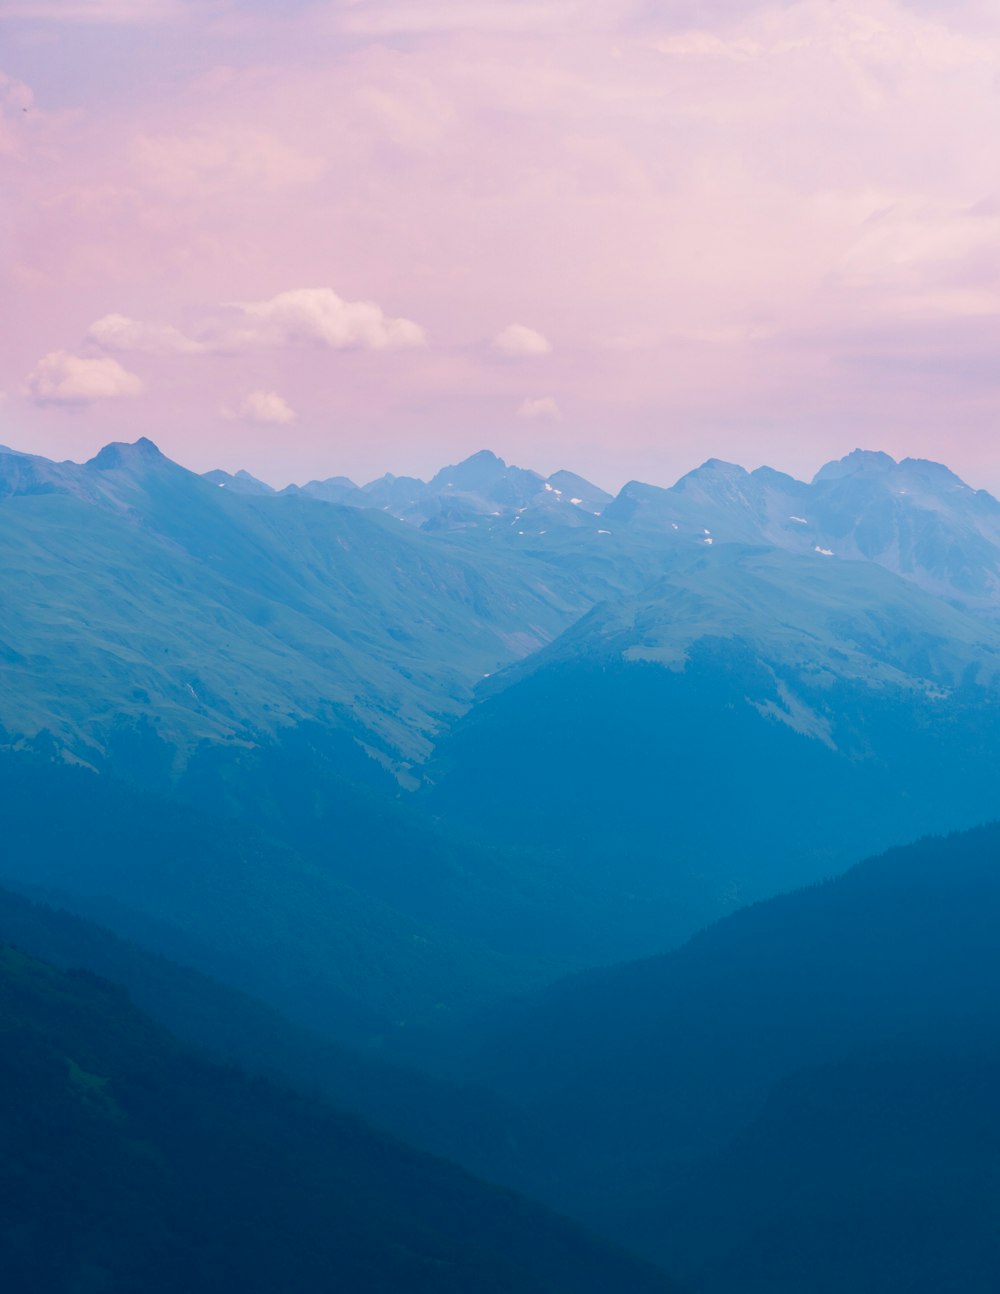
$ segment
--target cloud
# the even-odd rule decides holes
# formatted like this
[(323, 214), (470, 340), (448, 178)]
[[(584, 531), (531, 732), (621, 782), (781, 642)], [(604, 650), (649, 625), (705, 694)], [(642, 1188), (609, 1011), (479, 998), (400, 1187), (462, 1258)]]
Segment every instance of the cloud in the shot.
[(106, 350), (122, 352), (134, 352), (158, 355), (199, 353), (205, 349), (204, 345), (190, 338), (170, 324), (145, 323), (120, 314), (109, 314), (94, 322), (87, 331), (86, 338)]
[(127, 370), (116, 360), (110, 357), (81, 357), (61, 350), (49, 353), (41, 359), (26, 380), (27, 391), (36, 402), (43, 404), (85, 404), (102, 399), (140, 395), (145, 387), (140, 378)]
[(527, 326), (515, 323), (507, 326), (493, 338), (492, 348), (508, 356), (522, 357), (539, 356), (550, 353), (552, 349), (551, 343), (543, 334)]
[(420, 346), (426, 343), (424, 329), (409, 319), (388, 317), (375, 302), (344, 300), (329, 288), (288, 290), (264, 301), (233, 304), (235, 319), (219, 326), (212, 344), (215, 349), (236, 351), (306, 344), (320, 344), (336, 349), (363, 349), (380, 350)]
[(550, 396), (533, 398), (526, 398), (517, 409), (516, 414), (520, 418), (559, 420), (562, 415), (558, 404), (554, 397)]
[(294, 421), (297, 415), (281, 395), (273, 391), (256, 390), (247, 395), (236, 412), (223, 408), (223, 416), (230, 418), (234, 418), (260, 425), (286, 425)]

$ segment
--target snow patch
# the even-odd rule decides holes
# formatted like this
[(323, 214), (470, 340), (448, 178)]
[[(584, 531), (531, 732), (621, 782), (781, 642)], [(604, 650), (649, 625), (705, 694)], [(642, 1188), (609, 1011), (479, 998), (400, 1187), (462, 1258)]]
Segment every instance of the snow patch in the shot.
[(820, 554), (828, 556), (833, 556), (834, 554), (832, 550), (818, 546), (815, 546), (815, 551)]
[(803, 517), (792, 515), (790, 515), (788, 519), (793, 522), (800, 524), (808, 524), (807, 519)]
[(702, 540), (702, 542), (708, 545), (712, 545), (714, 541), (712, 537), (707, 537)]
[(552, 487), (550, 483), (546, 482), (544, 484), (544, 488), (546, 492), (554, 492), (554, 487)]
[(596, 532), (599, 534), (609, 534), (612, 532), (611, 531), (604, 529), (600, 529)]
[(581, 505), (583, 501), (581, 498), (571, 497), (570, 502), (574, 505)]

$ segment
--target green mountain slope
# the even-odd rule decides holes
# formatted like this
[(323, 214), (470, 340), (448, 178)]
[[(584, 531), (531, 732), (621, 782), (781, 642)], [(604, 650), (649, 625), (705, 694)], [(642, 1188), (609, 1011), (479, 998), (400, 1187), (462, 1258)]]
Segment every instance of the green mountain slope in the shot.
[(6, 611), (0, 646), (4, 701), (0, 721), (16, 735), (48, 728), (77, 754), (91, 758), (103, 748), (108, 728), (148, 715), (171, 744), (189, 748), (197, 739), (243, 741), (306, 718), (346, 725), (363, 740), (396, 760), (427, 752), (429, 733), (465, 706), (479, 677), (539, 646), (573, 619), (584, 604), (538, 577), (483, 556), (475, 562), (445, 538), (431, 538), (378, 513), (335, 507), (300, 495), (258, 497), (225, 491), (168, 461), (147, 441), (108, 447), (89, 463), (56, 465), (7, 453), (0, 458), (10, 492), (0, 502), (1, 594)]
[(567, 890), (604, 893), (603, 946), (593, 945), (592, 961), (656, 952), (739, 905), (840, 871), (866, 854), (926, 833), (973, 825), (1000, 813), (1000, 634), (991, 626), (923, 592), (875, 565), (722, 544), (677, 558), (671, 570), (641, 593), (600, 604), (546, 648), (487, 682), (479, 703), (442, 738), (428, 767), (427, 809), (492, 841), (531, 841), (563, 864)]

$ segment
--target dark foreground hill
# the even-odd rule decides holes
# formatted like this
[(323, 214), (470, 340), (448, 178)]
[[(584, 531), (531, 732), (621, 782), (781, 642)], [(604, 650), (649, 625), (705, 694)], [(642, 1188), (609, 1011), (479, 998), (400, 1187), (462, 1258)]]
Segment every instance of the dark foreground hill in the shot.
[(302, 1028), (259, 1000), (187, 966), (177, 964), (72, 913), (0, 888), (0, 941), (61, 969), (84, 969), (122, 986), (136, 1006), (180, 1039), (214, 1058), (311, 1093), (317, 1093), (414, 1145), (459, 1162), (480, 1175), (499, 1180), (512, 1178), (517, 1146), (532, 1133), (516, 1113), (483, 1089), (448, 1083), (341, 1046), (317, 1032)]
[(88, 974), (63, 973), (7, 947), (0, 949), (0, 1086), (5, 1114), (0, 1127), (0, 1265), (10, 1294), (75, 1294), (79, 1291), (214, 1294), (220, 1291), (373, 1294), (533, 1292), (540, 1294), (663, 1294), (672, 1286), (663, 1276), (514, 1196), (480, 1184), (457, 1169), (386, 1138), (320, 1103), (200, 1060), (134, 1009), (119, 989)]
[(993, 1294), (1000, 1269), (1000, 1121), (997, 1117), (1000, 1051), (995, 1041), (988, 1051), (949, 1052), (936, 1048), (899, 1045), (861, 1052), (845, 1060), (795, 1074), (776, 1087), (763, 1110), (724, 1152), (707, 1160), (683, 1184), (665, 1225), (661, 1208), (646, 1220), (691, 1288), (703, 1294), (760, 1294), (936, 1294), (943, 1290)]
[[(710, 1290), (796, 1291), (995, 1288), (996, 1266), (990, 1266), (1000, 1186), (994, 1075), (1000, 1044), (1000, 824), (943, 839), (929, 839), (863, 863), (836, 880), (762, 903), (727, 918), (669, 955), (580, 976), (519, 1007), (486, 1030), (461, 1070), (521, 1105), (546, 1131), (546, 1140), (523, 1155), (520, 1181), (537, 1194), (661, 1260), (684, 1279), (701, 1272)], [(937, 1275), (938, 1284), (911, 1284), (914, 1268)]]

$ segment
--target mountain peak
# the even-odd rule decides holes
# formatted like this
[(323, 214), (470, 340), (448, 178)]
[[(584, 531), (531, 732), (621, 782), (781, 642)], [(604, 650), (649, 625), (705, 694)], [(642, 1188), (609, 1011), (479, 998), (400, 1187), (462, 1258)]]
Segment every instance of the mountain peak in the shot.
[(738, 481), (742, 482), (749, 477), (749, 473), (740, 465), (716, 458), (709, 458), (698, 467), (687, 473), (678, 480), (673, 489), (684, 490), (693, 485), (710, 485), (721, 482), (731, 483)]
[(819, 469), (813, 479), (813, 485), (822, 481), (835, 480), (865, 472), (882, 471), (897, 466), (896, 461), (888, 454), (882, 451), (874, 451), (857, 448), (841, 459), (829, 462)]
[(922, 478), (926, 481), (965, 490), (972, 488), (947, 466), (934, 460), (908, 457), (899, 461), (899, 467)]
[(148, 467), (152, 465), (166, 464), (170, 461), (161, 452), (154, 442), (145, 437), (141, 437), (133, 443), (123, 442), (112, 442), (105, 446), (92, 458), (86, 462), (84, 466), (103, 471), (111, 470)]
[(431, 479), (430, 485), (434, 488), (452, 488), (472, 492), (482, 492), (494, 484), (507, 470), (507, 464), (493, 452), (485, 449), (477, 452), (456, 464), (444, 467)]
[(228, 488), (234, 493), (262, 495), (274, 494), (276, 491), (268, 484), (256, 478), (244, 469), (240, 469), (235, 473), (230, 473), (222, 469), (214, 469), (202, 474), (203, 479), (222, 488)]

